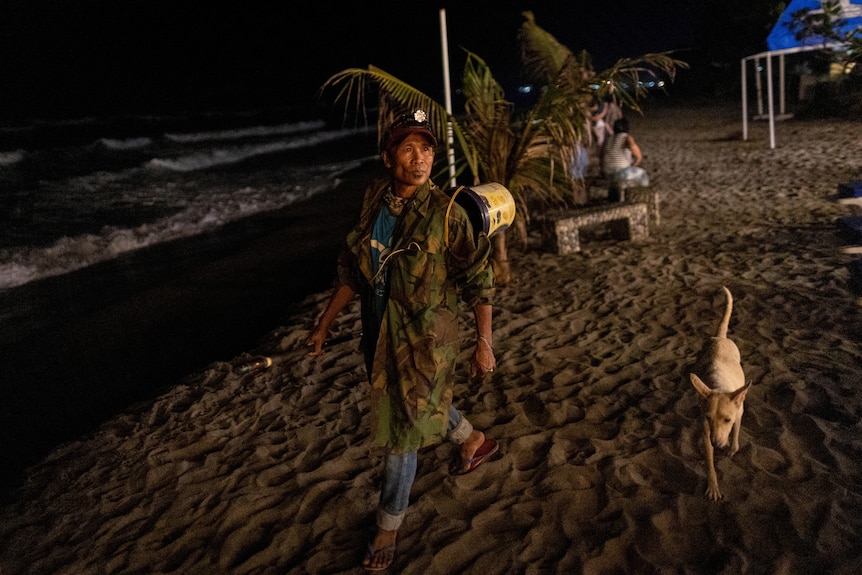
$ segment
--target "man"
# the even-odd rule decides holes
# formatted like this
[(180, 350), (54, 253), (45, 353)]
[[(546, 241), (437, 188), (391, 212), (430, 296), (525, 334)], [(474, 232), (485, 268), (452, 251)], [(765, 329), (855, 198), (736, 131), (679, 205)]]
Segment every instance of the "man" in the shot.
[(461, 445), (459, 464), (451, 471), (456, 474), (469, 473), (499, 450), (496, 442), (474, 428), (452, 404), (455, 363), (458, 353), (458, 314), (459, 298), (472, 308), (476, 324), (476, 346), (471, 359), (470, 376), (477, 377), (494, 370), (496, 363), (492, 348), (492, 300), (495, 282), (489, 259), (491, 247), (487, 234), (473, 230), (466, 212), (430, 180), (437, 141), (421, 109), (395, 120), (383, 135), (381, 156), (390, 176), (368, 186), (358, 222), (347, 237), (338, 261), (338, 280), (328, 304), (307, 341), (313, 355), (321, 355), (329, 328), (340, 311), (359, 293), (362, 305), (363, 349), (371, 387), (371, 415), (373, 444), (387, 449), (377, 520), (377, 531), (362, 565), (369, 571), (385, 570), (393, 563), (397, 531), (403, 519), (417, 467), (417, 450), (447, 439)]

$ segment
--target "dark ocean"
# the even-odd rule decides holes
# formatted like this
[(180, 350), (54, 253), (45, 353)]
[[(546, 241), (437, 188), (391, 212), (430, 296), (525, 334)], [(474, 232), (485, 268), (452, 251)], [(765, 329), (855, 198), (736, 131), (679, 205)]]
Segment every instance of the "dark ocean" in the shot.
[(37, 461), (59, 443), (82, 435), (134, 402), (148, 399), (213, 361), (227, 361), (252, 349), (304, 296), (327, 289), (334, 276), (336, 248), (357, 212), (364, 182), (377, 172), (376, 129), (332, 127), (311, 110), (277, 109), (256, 112), (76, 119), (62, 122), (26, 121), (0, 124), (0, 446), (5, 485), (15, 482), (18, 471)]

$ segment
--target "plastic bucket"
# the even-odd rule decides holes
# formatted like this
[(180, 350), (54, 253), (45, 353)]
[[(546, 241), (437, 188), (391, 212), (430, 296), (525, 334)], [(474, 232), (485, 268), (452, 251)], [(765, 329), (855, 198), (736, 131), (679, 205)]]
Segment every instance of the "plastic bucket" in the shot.
[(492, 182), (474, 186), (457, 188), (448, 190), (454, 201), (464, 208), (473, 226), (475, 231), (484, 231), (489, 237), (502, 230), (506, 229), (513, 223), (516, 211), (514, 199), (509, 190), (500, 184)]

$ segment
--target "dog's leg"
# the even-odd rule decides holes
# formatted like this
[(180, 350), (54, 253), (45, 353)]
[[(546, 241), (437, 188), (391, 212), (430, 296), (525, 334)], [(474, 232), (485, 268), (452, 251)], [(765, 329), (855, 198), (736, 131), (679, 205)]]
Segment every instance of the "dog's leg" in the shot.
[(750, 381), (744, 386), (732, 394), (731, 398), (734, 404), (738, 406), (736, 418), (734, 421), (732, 433), (732, 443), (729, 455), (732, 456), (739, 450), (739, 437), (741, 426), (741, 422), (744, 411), (744, 401), (751, 383)]
[(733, 424), (732, 437), (732, 442), (731, 447), (728, 453), (728, 456), (733, 456), (739, 449), (739, 437), (741, 425), (741, 414), (740, 412)]
[(714, 463), (714, 449), (711, 440), (711, 436), (710, 424), (707, 418), (704, 418), (703, 423), (704, 428), (703, 431), (704, 449), (705, 453), (708, 477), (708, 484), (706, 494), (709, 499), (715, 501), (722, 497), (719, 487), (717, 475)]
[[(708, 483), (706, 494), (710, 500), (717, 500), (721, 498), (714, 462), (714, 448), (712, 442), (712, 437), (711, 426), (709, 418), (708, 409), (704, 406), (703, 423), (703, 434), (704, 452), (706, 460), (706, 465), (708, 477)], [(703, 398), (708, 400), (712, 393), (709, 387), (694, 373), (690, 373), (690, 380), (696, 390)]]

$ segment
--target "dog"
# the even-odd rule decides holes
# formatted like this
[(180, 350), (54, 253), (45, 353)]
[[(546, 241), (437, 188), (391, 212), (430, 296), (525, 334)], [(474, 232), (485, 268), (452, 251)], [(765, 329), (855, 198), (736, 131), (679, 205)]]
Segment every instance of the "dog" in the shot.
[[(746, 383), (739, 350), (735, 343), (727, 337), (728, 328), (733, 306), (732, 294), (727, 287), (723, 287), (726, 297), (726, 308), (715, 338), (711, 337), (699, 355), (690, 377), (691, 382), (702, 398), (704, 445), (708, 477), (708, 486), (705, 494), (711, 500), (716, 501), (722, 498), (714, 463), (714, 448), (726, 448), (732, 431), (733, 435), (729, 456), (735, 454), (739, 448), (739, 436), (746, 395), (751, 383)], [(694, 371), (698, 371), (701, 375), (697, 375)]]

